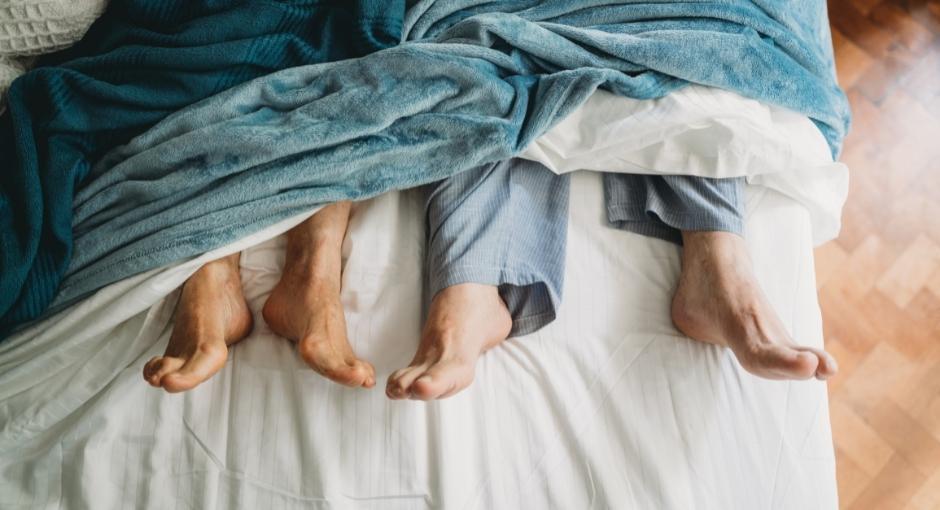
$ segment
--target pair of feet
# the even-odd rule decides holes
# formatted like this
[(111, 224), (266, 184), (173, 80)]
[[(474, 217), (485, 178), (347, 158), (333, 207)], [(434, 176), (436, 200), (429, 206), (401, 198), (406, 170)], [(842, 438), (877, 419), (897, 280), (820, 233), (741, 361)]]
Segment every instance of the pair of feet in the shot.
[[(261, 311), (264, 320), (273, 332), (297, 343), (299, 354), (310, 367), (329, 379), (346, 386), (372, 388), (376, 382), (374, 366), (356, 357), (348, 341), (341, 297), (341, 250), (351, 205), (347, 202), (328, 206), (289, 232), (284, 271)], [(242, 291), (239, 262), (239, 253), (206, 264), (189, 278), (182, 289), (172, 334), (164, 355), (152, 359), (144, 366), (143, 375), (147, 383), (170, 392), (179, 392), (191, 389), (215, 374), (225, 363), (230, 346), (248, 336), (253, 327), (253, 317)], [(446, 289), (433, 300), (421, 345), (411, 365), (389, 378), (387, 393), (393, 398), (413, 397), (428, 399), (449, 396), (472, 383), (475, 362), (481, 354), (507, 337), (511, 326), (511, 319), (494, 286), (463, 284)]]
[[(263, 307), (262, 316), (273, 332), (298, 343), (298, 350), (304, 361), (320, 374), (344, 385), (369, 388), (375, 385), (375, 371), (372, 365), (357, 358), (347, 340), (345, 319), (340, 299), (341, 277), (341, 250), (350, 211), (350, 203), (344, 202), (328, 206), (289, 232), (285, 266), (281, 278)], [(172, 334), (164, 355), (152, 359), (145, 365), (143, 374), (148, 383), (171, 392), (190, 390), (214, 374), (225, 364), (230, 346), (248, 336), (253, 327), (253, 317), (243, 294), (239, 266), (240, 254), (236, 254), (207, 263), (188, 279), (182, 289)]]
[[(797, 345), (789, 336), (756, 282), (743, 241), (736, 235), (714, 232), (685, 233), (681, 277), (672, 305), (672, 319), (678, 329), (693, 339), (730, 348), (746, 371), (769, 379), (825, 379), (837, 373), (836, 361), (823, 350)], [(263, 308), (263, 318), (275, 333), (297, 342), (299, 353), (308, 365), (329, 379), (348, 386), (369, 388), (375, 385), (375, 371), (371, 364), (357, 358), (348, 342), (340, 292), (340, 248), (346, 225), (346, 211), (326, 209), (289, 233), (287, 263), (281, 279)], [(470, 385), (479, 356), (508, 337), (512, 319), (495, 286), (462, 283), (443, 290), (433, 298), (418, 350), (410, 365), (390, 375), (385, 392), (392, 399), (411, 398), (425, 400), (449, 397)], [(223, 367), (229, 346), (249, 335), (253, 318), (242, 293), (237, 254), (205, 265), (184, 284), (173, 333), (165, 354), (146, 363), (143, 376), (151, 385), (175, 392), (191, 389)]]
[[(248, 336), (253, 326), (253, 317), (242, 292), (239, 270), (239, 254), (207, 263), (185, 283), (177, 309), (174, 328), (164, 355), (152, 359), (145, 365), (143, 373), (148, 383), (174, 393), (192, 389), (215, 374), (225, 364), (230, 346)], [(481, 354), (507, 337), (511, 326), (511, 318), (495, 287), (473, 284), (462, 284), (444, 290), (434, 299), (421, 343), (412, 364), (389, 377), (387, 391), (388, 397), (431, 399), (448, 397), (472, 383), (475, 364)], [(315, 371), (333, 381), (347, 386), (371, 388), (375, 385), (375, 370), (371, 364), (356, 357), (348, 341), (339, 287), (336, 283), (316, 276), (285, 272), (263, 307), (262, 316), (274, 333), (297, 342), (299, 355)]]

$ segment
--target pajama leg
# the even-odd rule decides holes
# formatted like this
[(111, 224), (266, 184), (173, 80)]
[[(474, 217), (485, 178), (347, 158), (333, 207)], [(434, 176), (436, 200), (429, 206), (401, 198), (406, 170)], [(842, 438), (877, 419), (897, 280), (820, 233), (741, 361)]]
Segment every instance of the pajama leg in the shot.
[(801, 344), (793, 337), (763, 292), (754, 272), (747, 245), (743, 238), (744, 178), (720, 179), (677, 176), (604, 175), (609, 222), (623, 229), (684, 244), (681, 253), (681, 271), (669, 307), (669, 314), (676, 329), (691, 339), (713, 346), (727, 346), (745, 370), (760, 377), (779, 380), (828, 379), (839, 370), (835, 359), (821, 348)]
[(743, 235), (743, 194), (744, 178), (717, 179), (691, 176), (663, 176), (620, 174), (604, 174), (604, 187), (609, 222), (621, 229), (682, 244), (681, 231), (722, 231)]
[(512, 159), (479, 167), (426, 186), (427, 236), (427, 296), (431, 298), (444, 288), (461, 283), (477, 283), (496, 286), (513, 319), (510, 336), (519, 336), (534, 332), (554, 320), (561, 297), (563, 284), (570, 180), (568, 176), (557, 176), (541, 164), (521, 159)]

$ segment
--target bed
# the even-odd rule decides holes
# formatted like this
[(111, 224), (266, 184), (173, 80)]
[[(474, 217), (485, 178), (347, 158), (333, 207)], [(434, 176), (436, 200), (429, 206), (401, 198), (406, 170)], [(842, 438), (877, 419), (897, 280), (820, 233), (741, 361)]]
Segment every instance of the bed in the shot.
[[(421, 324), (422, 203), (414, 190), (390, 193), (356, 205), (344, 248), (343, 300), (353, 349), (376, 366), (380, 387), (370, 391), (343, 388), (320, 377), (302, 363), (293, 345), (269, 332), (259, 312), (283, 265), (284, 232), (313, 212), (294, 217), (202, 256), (116, 282), (77, 304), (23, 330), (0, 346), (0, 508), (344, 508), (409, 509), (442, 508), (691, 508), (832, 509), (837, 507), (834, 458), (825, 384), (818, 381), (785, 382), (760, 380), (741, 370), (729, 351), (689, 340), (673, 329), (667, 312), (680, 267), (677, 246), (612, 229), (605, 222), (599, 170), (656, 173), (676, 170), (707, 176), (747, 175), (747, 239), (759, 280), (778, 313), (799, 343), (823, 345), (814, 275), (812, 246), (835, 235), (846, 186), (844, 167), (832, 161), (822, 136), (805, 117), (702, 87), (689, 87), (657, 101), (638, 101), (597, 93), (587, 104), (538, 141), (526, 154), (560, 173), (573, 171), (565, 298), (556, 322), (537, 333), (505, 342), (481, 359), (473, 386), (453, 398), (434, 403), (388, 401), (381, 388), (385, 378), (412, 358)], [(242, 249), (242, 278), (256, 324), (251, 336), (234, 347), (222, 372), (190, 393), (171, 395), (147, 386), (140, 375), (145, 360), (164, 352), (181, 283), (204, 262)]]

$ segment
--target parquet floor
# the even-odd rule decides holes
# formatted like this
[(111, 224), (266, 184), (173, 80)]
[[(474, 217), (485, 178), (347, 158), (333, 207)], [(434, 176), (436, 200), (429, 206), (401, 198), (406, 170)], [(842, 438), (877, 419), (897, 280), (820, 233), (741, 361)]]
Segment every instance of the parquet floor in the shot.
[(841, 507), (852, 509), (940, 509), (940, 0), (828, 0), (839, 79), (851, 101), (855, 121), (841, 158), (850, 168), (851, 188), (840, 237), (816, 250), (817, 274), (827, 345), (840, 361), (841, 372), (829, 385)]

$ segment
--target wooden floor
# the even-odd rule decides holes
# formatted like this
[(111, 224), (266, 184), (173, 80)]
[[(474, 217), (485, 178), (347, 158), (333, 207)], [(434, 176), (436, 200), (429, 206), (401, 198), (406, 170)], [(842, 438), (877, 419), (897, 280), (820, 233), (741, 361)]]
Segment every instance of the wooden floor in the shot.
[(839, 78), (850, 99), (855, 119), (841, 159), (849, 166), (852, 183), (840, 237), (816, 250), (817, 272), (828, 349), (837, 356), (842, 371), (830, 384), (831, 409), (841, 507), (845, 508), (940, 509), (940, 0), (832, 0), (828, 1)]

